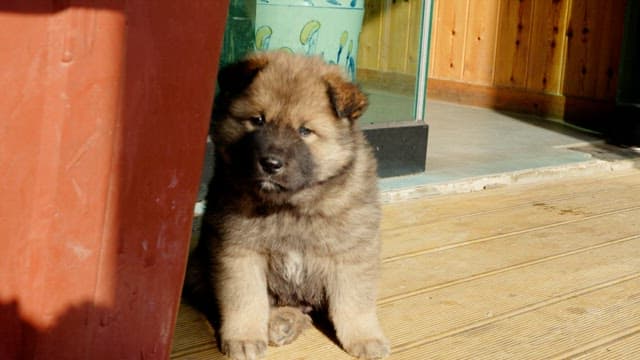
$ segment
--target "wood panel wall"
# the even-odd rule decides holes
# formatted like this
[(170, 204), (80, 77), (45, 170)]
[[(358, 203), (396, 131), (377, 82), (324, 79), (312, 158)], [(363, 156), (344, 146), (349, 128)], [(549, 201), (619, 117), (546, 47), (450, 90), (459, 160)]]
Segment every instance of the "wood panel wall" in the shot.
[(363, 29), (361, 34), (358, 61), (358, 68), (392, 73), (415, 74), (418, 66), (420, 27), (422, 12), (422, 0), (406, 0), (402, 1), (382, 0), (370, 0), (365, 2), (365, 16), (363, 22)]
[[(429, 97), (483, 106), (504, 108), (560, 117), (566, 117), (572, 114), (591, 114), (595, 108), (609, 109), (615, 101), (625, 6), (625, 0), (600, 1), (594, 0), (434, 0), (429, 71)], [(392, 1), (368, 1), (361, 43), (359, 66), (367, 72), (375, 71), (401, 73), (414, 75), (417, 62), (418, 37), (420, 0)], [(395, 45), (385, 52), (386, 45), (391, 43)]]

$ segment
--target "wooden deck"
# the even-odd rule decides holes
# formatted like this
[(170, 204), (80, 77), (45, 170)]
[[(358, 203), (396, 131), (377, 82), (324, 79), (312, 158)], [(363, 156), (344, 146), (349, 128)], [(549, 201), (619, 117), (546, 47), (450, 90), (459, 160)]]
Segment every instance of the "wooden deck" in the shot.
[[(383, 272), (380, 284), (379, 316), (392, 345), (391, 359), (604, 359), (640, 359), (640, 169), (587, 177), (525, 185), (515, 185), (481, 192), (428, 198), (385, 205), (382, 228), (383, 250)], [(173, 359), (224, 359), (215, 346), (211, 329), (198, 313), (183, 304), (175, 333)], [(310, 329), (293, 344), (280, 348), (268, 348), (268, 359), (351, 359), (338, 346), (315, 329)]]

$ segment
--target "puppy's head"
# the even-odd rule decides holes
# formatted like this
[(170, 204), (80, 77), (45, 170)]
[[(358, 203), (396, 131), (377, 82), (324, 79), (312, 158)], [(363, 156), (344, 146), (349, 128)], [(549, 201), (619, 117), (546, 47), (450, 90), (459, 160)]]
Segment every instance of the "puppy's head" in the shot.
[(367, 105), (367, 99), (357, 86), (348, 81), (337, 66), (327, 64), (320, 58), (277, 52), (255, 54), (240, 62), (222, 69), (219, 75), (220, 92), (216, 100), (213, 133), (219, 164), (236, 179), (241, 179), (248, 188), (266, 197), (275, 196), (282, 197), (319, 184), (339, 175), (350, 167), (355, 156), (357, 127), (354, 123), (363, 113)]

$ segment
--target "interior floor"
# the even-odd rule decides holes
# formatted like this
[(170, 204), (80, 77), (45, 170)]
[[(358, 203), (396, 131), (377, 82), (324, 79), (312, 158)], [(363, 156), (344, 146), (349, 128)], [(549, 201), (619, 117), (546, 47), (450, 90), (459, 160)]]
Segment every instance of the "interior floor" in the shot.
[[(381, 234), (383, 254), (378, 310), (381, 323), (392, 345), (390, 360), (443, 359), (640, 359), (640, 169), (630, 169), (585, 177), (558, 179), (526, 185), (521, 184), (485, 191), (418, 199), (384, 205)], [(225, 359), (216, 346), (213, 330), (202, 316), (187, 305), (181, 306), (174, 339), (172, 359)], [(312, 327), (291, 345), (268, 348), (267, 359), (347, 360), (351, 358), (329, 337)]]
[[(426, 122), (429, 126), (426, 172), (406, 179), (385, 180), (382, 184), (407, 182), (408, 185), (454, 181), (461, 179), (522, 170), (571, 164), (592, 159), (590, 154), (572, 149), (577, 146), (592, 143), (603, 142), (598, 134), (575, 128), (557, 121), (532, 116), (430, 100), (426, 104)], [(394, 120), (405, 121), (413, 117), (413, 96), (368, 87), (364, 89), (370, 100), (370, 105), (362, 120), (363, 126)]]
[(575, 151), (570, 148), (588, 143), (602, 141), (596, 134), (583, 131), (564, 124), (545, 119), (520, 114), (499, 112), (495, 110), (458, 105), (430, 100), (427, 104), (427, 122), (429, 126), (429, 132), (427, 158), (427, 175), (434, 181), (446, 181), (460, 178), (480, 176), (488, 174), (510, 172), (519, 170), (560, 165), (588, 160), (591, 156), (583, 152)]
[[(426, 122), (429, 127), (426, 172), (405, 177), (381, 179), (381, 189), (386, 190), (404, 188), (421, 185), (453, 182), (460, 180), (514, 172), (531, 169), (558, 167), (585, 162), (594, 159), (593, 154), (576, 148), (590, 144), (600, 144), (604, 142), (600, 134), (577, 128), (556, 120), (527, 115), (429, 100), (426, 105)], [(387, 96), (379, 93), (371, 100), (378, 100), (377, 104), (372, 105), (368, 112), (384, 107), (384, 101), (394, 102), (399, 95)]]
[(365, 125), (370, 124), (384, 123), (391, 120), (396, 121), (407, 121), (414, 120), (414, 100), (412, 95), (409, 95), (371, 87), (364, 87), (363, 91), (368, 95), (369, 105), (361, 120), (361, 124)]

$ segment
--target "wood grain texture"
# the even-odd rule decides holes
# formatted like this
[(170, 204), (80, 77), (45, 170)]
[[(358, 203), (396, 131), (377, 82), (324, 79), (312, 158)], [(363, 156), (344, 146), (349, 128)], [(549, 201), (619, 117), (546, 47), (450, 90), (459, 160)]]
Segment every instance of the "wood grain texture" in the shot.
[(365, 10), (362, 31), (359, 38), (358, 61), (358, 68), (371, 69), (381, 69), (379, 60), (381, 48), (380, 44), (383, 29), (382, 25), (383, 7), (384, 3), (381, 1), (365, 1)]
[[(408, 359), (561, 359), (574, 357), (588, 359), (616, 359), (639, 353), (640, 345), (640, 269), (640, 194), (640, 171), (636, 169), (525, 185), (516, 185), (480, 192), (419, 199), (385, 205), (382, 228), (383, 266), (378, 311), (383, 326), (392, 343), (391, 360)], [(172, 359), (224, 359), (216, 349), (212, 330), (194, 310), (182, 305)], [(351, 359), (337, 345), (319, 331), (311, 329), (290, 346), (269, 349), (267, 359)]]
[(407, 56), (406, 55), (405, 73), (410, 74), (417, 74), (420, 54), (420, 42), (422, 31), (421, 25), (422, 17), (422, 12), (423, 6), (422, 1), (412, 1), (410, 11), (408, 22), (409, 26), (408, 33), (408, 39), (406, 52)]
[(611, 101), (574, 96), (565, 96), (531, 91), (521, 88), (486, 86), (453, 81), (434, 79), (428, 80), (428, 98), (470, 105), (533, 114), (541, 116), (546, 116), (573, 121), (579, 124), (594, 126), (614, 110), (615, 103)]
[[(463, 2), (435, 0), (438, 11), (434, 26), (430, 77), (467, 83), (523, 89), (533, 92), (608, 100), (614, 98), (617, 81), (617, 68), (620, 57), (625, 0), (603, 2), (592, 0), (523, 0), (481, 1), (467, 2), (468, 10), (463, 14)], [(465, 33), (465, 41), (459, 41), (455, 34)], [(460, 61), (464, 64), (460, 70)]]
[(436, 43), (440, 29), (437, 25), (436, 21), (439, 17), (439, 11), (440, 7), (437, 0), (433, 1), (430, 23), (431, 27), (429, 36), (430, 42), (428, 52), (429, 50), (428, 75), (428, 79), (433, 78), (437, 73), (435, 70), (436, 58), (438, 55)]
[(419, 53), (420, 28), (422, 13), (422, 1), (415, 0), (409, 1), (399, 1), (386, 0), (382, 1), (370, 1), (365, 3), (365, 13), (362, 32), (360, 36), (359, 60), (358, 67), (362, 69), (373, 70), (384, 72), (415, 75), (417, 68)]
[[(508, 102), (506, 97), (497, 98), (493, 104), (489, 97), (482, 106), (526, 110), (533, 105), (533, 113), (558, 115), (573, 114), (579, 117), (585, 113), (579, 108), (564, 105), (576, 103), (573, 99), (592, 99), (598, 108), (603, 101), (608, 109), (613, 107), (617, 88), (624, 15), (626, 0), (606, 2), (594, 0), (434, 0), (430, 52), (429, 79), (443, 80), (503, 89), (531, 95), (534, 99), (525, 102), (532, 105), (522, 106), (522, 100), (515, 96), (515, 103)], [(362, 60), (361, 65), (371, 71), (414, 74), (416, 69), (418, 16), (414, 16), (419, 7), (418, 1), (391, 4), (386, 0), (382, 2), (370, 2), (371, 12), (364, 18), (372, 18), (365, 25), (363, 35), (367, 44), (361, 52), (378, 55), (377, 60)], [(472, 94), (478, 87), (460, 87), (459, 101), (466, 104), (465, 99), (476, 99), (488, 94)], [(602, 122), (600, 111), (597, 115), (592, 114), (578, 125), (597, 128), (597, 122)], [(398, 31), (388, 29), (402, 29), (410, 35), (399, 40)], [(559, 96), (560, 101), (539, 101), (540, 98), (550, 99), (547, 95)], [(451, 98), (434, 98), (451, 102)]]
[(590, 0), (582, 0), (573, 2), (571, 9), (571, 13), (569, 25), (567, 32), (568, 42), (568, 48), (566, 77), (567, 81), (564, 85), (564, 93), (571, 95), (581, 95), (589, 97), (595, 96), (595, 91), (594, 84), (596, 77), (596, 71), (592, 66), (599, 54), (595, 54), (597, 39), (601, 35), (593, 32), (600, 21), (599, 7), (597, 5), (598, 1)]
[[(594, 0), (450, 0), (435, 0), (432, 25), (429, 72), (429, 78), (496, 87), (505, 87), (537, 93), (613, 101), (616, 92), (625, 6), (625, 0), (606, 2)], [(373, 71), (414, 74), (418, 47), (419, 1), (395, 2), (368, 2), (364, 29), (362, 35), (361, 66)]]
[(598, 99), (608, 99), (612, 100), (615, 95), (616, 83), (622, 36), (623, 17), (625, 1), (621, 0), (609, 2), (603, 2), (592, 0), (573, 1), (570, 10), (569, 22), (566, 34), (568, 43), (563, 90), (563, 94)]
[(495, 86), (512, 87), (522, 88), (526, 87), (526, 81), (528, 66), (530, 41), (532, 28), (533, 4), (534, 0), (502, 0), (499, 17), (499, 25), (498, 29), (495, 68)]
[(410, 2), (400, 1), (387, 3), (387, 6), (384, 19), (386, 20), (385, 25), (383, 40), (380, 46), (382, 55), (381, 58), (381, 65), (387, 72), (403, 73), (407, 72), (406, 62), (408, 57), (409, 36), (411, 27), (410, 23), (411, 7)]
[(599, 59), (597, 67), (597, 75), (595, 87), (595, 98), (602, 99), (613, 99), (617, 93), (620, 58), (621, 54), (620, 49), (623, 37), (624, 27), (623, 28), (624, 19), (621, 14), (624, 14), (626, 7), (626, 0), (620, 0), (616, 1), (612, 1), (604, 9), (603, 19), (604, 23), (601, 30), (603, 35), (598, 46), (599, 50)]
[(462, 81), (466, 83), (489, 85), (493, 84), (494, 71), (495, 67), (495, 57), (498, 23), (497, 19), (499, 14), (500, 0), (476, 0), (469, 1), (468, 18), (467, 16), (465, 47), (464, 51)]
[(557, 1), (536, 1), (534, 10), (530, 44), (527, 65), (528, 66), (526, 88), (533, 91), (544, 93), (561, 94), (566, 51), (566, 35), (569, 0), (559, 0)]
[(469, 0), (454, 0), (452, 1), (437, 1), (435, 5), (437, 8), (437, 17), (433, 19), (434, 28), (437, 28), (432, 38), (432, 56), (430, 65), (433, 69), (433, 78), (461, 81), (463, 70), (463, 58), (465, 46), (467, 13)]

